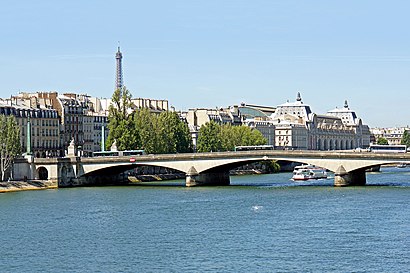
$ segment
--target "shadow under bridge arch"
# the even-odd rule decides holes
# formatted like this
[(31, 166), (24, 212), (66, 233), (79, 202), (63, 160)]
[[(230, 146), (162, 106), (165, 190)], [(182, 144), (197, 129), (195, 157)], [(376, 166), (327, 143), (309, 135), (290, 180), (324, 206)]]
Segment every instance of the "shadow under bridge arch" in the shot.
[(128, 177), (131, 176), (143, 175), (172, 174), (181, 174), (181, 171), (163, 166), (147, 164), (139, 163), (140, 164), (132, 163), (125, 164), (121, 164), (100, 166), (100, 167), (93, 170), (88, 170), (83, 169), (83, 173), (81, 176), (86, 179), (92, 181), (88, 184), (110, 184), (111, 182), (120, 183), (128, 183), (129, 181)]
[(231, 162), (227, 162), (219, 165), (213, 166), (209, 168), (203, 169), (202, 168), (201, 173), (207, 174), (208, 173), (220, 173), (229, 172), (233, 170), (242, 168), (243, 167), (242, 171), (243, 170), (252, 170), (265, 171), (263, 170), (269, 171), (269, 167), (271, 163), (276, 162), (276, 160), (274, 160), (266, 158), (260, 158), (256, 159), (250, 159), (244, 160), (244, 159)]
[(212, 185), (221, 186), (230, 185), (230, 171), (239, 167), (249, 164), (259, 162), (266, 162), (260, 164), (268, 164), (273, 161), (265, 156), (261, 157), (249, 158), (224, 159), (202, 160), (196, 160), (190, 161), (190, 169), (186, 173), (186, 186), (190, 187), (193, 186), (207, 185), (212, 186)]

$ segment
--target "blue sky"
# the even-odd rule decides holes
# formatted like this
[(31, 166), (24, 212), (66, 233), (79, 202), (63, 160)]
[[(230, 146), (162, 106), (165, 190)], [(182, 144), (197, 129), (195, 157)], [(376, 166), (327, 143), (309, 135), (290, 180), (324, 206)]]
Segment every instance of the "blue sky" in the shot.
[(0, 68), (1, 82), (0, 97), (8, 97), (21, 91), (49, 91), (86, 93), (98, 97), (112, 97), (115, 81), (115, 54), (119, 40), (123, 54), (124, 83), (134, 96), (167, 100), (180, 111), (196, 107), (222, 107), (242, 103), (275, 106), (296, 98), (296, 93), (301, 92), (303, 101), (311, 106), (314, 112), (321, 114), (336, 107), (342, 107), (345, 99), (370, 127), (409, 126), (410, 54), (410, 1), (346, 0), (341, 1), (253, 0), (187, 0), (113, 1), (79, 0), (53, 1), (3, 0), (0, 12), (1, 57)]

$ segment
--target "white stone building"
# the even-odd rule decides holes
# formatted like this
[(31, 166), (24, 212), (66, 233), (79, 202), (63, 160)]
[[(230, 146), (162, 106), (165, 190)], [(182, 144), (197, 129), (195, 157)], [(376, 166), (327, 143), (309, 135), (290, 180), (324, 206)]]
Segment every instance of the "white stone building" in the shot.
[(385, 138), (388, 142), (389, 145), (400, 145), (401, 143), (402, 138), (405, 131), (410, 131), (410, 127), (393, 127), (389, 128), (374, 128), (370, 129), (372, 136), (372, 142), (377, 144), (377, 140), (380, 138)]
[(299, 93), (295, 102), (290, 102), (277, 106), (275, 113), (271, 115), (275, 130), (275, 147), (279, 149), (327, 150), (340, 150), (353, 149), (358, 147), (365, 148), (369, 146), (370, 142), (370, 133), (367, 125), (363, 125), (361, 119), (358, 119), (355, 112), (349, 109), (346, 104), (343, 109), (337, 109), (329, 111), (327, 115), (318, 115), (313, 113), (309, 105), (304, 104)]
[(27, 151), (28, 135), (28, 121), (30, 121), (30, 125), (31, 135), (30, 133), (31, 152), (34, 156), (40, 158), (60, 156), (62, 149), (60, 137), (60, 120), (56, 110), (41, 104), (37, 98), (33, 97), (20, 98), (16, 97), (0, 101), (0, 114), (8, 116), (14, 116), (20, 129), (20, 140), (23, 154)]

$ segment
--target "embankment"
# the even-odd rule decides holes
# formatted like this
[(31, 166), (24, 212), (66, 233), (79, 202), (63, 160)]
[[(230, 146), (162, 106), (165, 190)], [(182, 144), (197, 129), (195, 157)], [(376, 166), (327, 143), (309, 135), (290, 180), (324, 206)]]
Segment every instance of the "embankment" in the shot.
[(16, 181), (0, 182), (0, 193), (21, 191), (34, 190), (54, 189), (58, 188), (57, 184), (55, 182), (45, 181), (33, 180), (35, 181)]

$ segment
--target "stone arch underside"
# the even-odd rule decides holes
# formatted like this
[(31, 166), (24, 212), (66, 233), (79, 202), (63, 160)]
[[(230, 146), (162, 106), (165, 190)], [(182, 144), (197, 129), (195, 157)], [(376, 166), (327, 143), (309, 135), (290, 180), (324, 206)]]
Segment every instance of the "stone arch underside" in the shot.
[(161, 167), (170, 169), (186, 173), (190, 172), (190, 171), (193, 166), (198, 173), (204, 173), (218, 171), (224, 171), (233, 169), (237, 167), (251, 163), (267, 160), (267, 158), (255, 158), (251, 159), (245, 159), (213, 160), (206, 160), (184, 161), (164, 161), (133, 163), (107, 164), (100, 164), (95, 166), (91, 165), (83, 165), (83, 173), (79, 176), (98, 175), (113, 174), (113, 172), (118, 173), (133, 169), (140, 166), (144, 166)]
[(119, 164), (105, 164), (99, 168), (95, 168), (91, 169), (87, 168), (83, 168), (83, 172), (78, 175), (81, 176), (106, 176), (117, 175), (123, 173), (127, 171), (132, 170), (138, 167), (143, 167), (147, 166), (152, 167), (161, 167), (171, 169), (176, 171), (180, 171), (180, 170), (163, 166), (156, 164), (142, 164), (144, 163), (136, 164), (126, 163), (123, 163)]

